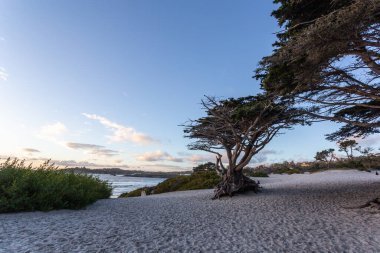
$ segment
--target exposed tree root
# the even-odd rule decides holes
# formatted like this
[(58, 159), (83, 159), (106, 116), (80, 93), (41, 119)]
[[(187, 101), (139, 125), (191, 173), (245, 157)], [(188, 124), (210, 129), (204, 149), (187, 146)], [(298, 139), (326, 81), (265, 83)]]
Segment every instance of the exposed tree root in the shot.
[(229, 176), (225, 175), (223, 179), (216, 187), (214, 191), (214, 195), (212, 199), (219, 199), (219, 198), (224, 196), (228, 196), (232, 197), (235, 193), (245, 192), (248, 191), (252, 191), (256, 193), (260, 191), (260, 186), (258, 182), (256, 182), (248, 177), (245, 176), (241, 173), (233, 173), (235, 174)]
[(380, 197), (373, 199), (364, 204), (358, 207), (361, 208), (365, 208), (369, 207), (371, 208), (375, 208), (379, 210), (380, 210)]
[(369, 201), (362, 205), (358, 206), (348, 207), (343, 207), (346, 209), (355, 209), (368, 208), (380, 210), (380, 197), (373, 199)]

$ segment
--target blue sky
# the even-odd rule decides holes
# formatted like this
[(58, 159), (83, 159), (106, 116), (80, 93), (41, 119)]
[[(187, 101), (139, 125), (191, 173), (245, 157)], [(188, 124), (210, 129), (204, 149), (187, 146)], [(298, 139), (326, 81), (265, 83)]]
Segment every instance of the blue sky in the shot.
[[(174, 0), (116, 1), (85, 0), (77, 1), (20, 1), (2, 0), (0, 4), (0, 98), (0, 153), (1, 157), (14, 156), (35, 160), (50, 158), (63, 165), (110, 166), (133, 169), (164, 170), (187, 169), (210, 159), (210, 155), (200, 152), (191, 152), (186, 149), (189, 140), (183, 138), (183, 129), (178, 125), (202, 115), (200, 101), (205, 94), (223, 98), (256, 94), (259, 90), (259, 83), (251, 77), (259, 59), (271, 52), (277, 26), (270, 13), (275, 7), (268, 1), (215, 1), (178, 1)], [(325, 135), (338, 127), (331, 123), (322, 123), (309, 127), (299, 127), (275, 139), (257, 160), (269, 162), (295, 159), (300, 160), (312, 159), (316, 151), (336, 145), (323, 140)], [(377, 140), (373, 139), (367, 142), (373, 144)]]

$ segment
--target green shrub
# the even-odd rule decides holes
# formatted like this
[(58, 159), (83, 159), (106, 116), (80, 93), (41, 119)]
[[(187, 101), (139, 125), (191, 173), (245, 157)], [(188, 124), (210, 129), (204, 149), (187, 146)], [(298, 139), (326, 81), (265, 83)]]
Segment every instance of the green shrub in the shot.
[(249, 171), (245, 172), (245, 175), (251, 177), (268, 177), (268, 173), (267, 173), (263, 171)]
[(154, 190), (154, 187), (141, 187), (143, 188), (139, 188), (130, 192), (127, 192), (120, 195), (119, 198), (133, 197), (137, 197), (141, 196), (141, 192), (144, 191), (146, 192), (146, 195), (151, 195), (153, 190)]
[(219, 177), (215, 171), (202, 171), (198, 172), (195, 172), (188, 176), (178, 176), (171, 178), (165, 180), (154, 187), (145, 187), (137, 189), (128, 193), (120, 194), (120, 198), (141, 196), (141, 191), (145, 191), (147, 195), (163, 193), (168, 192), (189, 190), (204, 189), (209, 189), (215, 187), (221, 180), (220, 175)]
[(21, 161), (16, 159), (12, 160), (8, 159), (0, 165), (0, 212), (35, 211), (33, 210), (47, 211), (57, 209), (79, 209), (100, 199), (107, 198), (111, 195), (112, 189), (108, 183), (92, 176), (64, 172), (59, 170), (52, 164), (48, 161), (39, 167), (33, 169), (31, 165), (27, 166)]
[(285, 169), (281, 169), (275, 172), (275, 173), (280, 174), (298, 174), (303, 173), (303, 172), (296, 168), (283, 168)]

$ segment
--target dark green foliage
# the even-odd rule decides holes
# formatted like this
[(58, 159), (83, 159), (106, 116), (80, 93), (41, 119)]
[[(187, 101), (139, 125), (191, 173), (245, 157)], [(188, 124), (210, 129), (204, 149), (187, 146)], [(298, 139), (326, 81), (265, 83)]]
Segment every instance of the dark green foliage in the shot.
[[(265, 93), (251, 96), (221, 100), (209, 97), (202, 101), (206, 114), (207, 115), (196, 120), (190, 120), (184, 127), (185, 137), (196, 140), (187, 146), (191, 150), (201, 150), (214, 154), (216, 157), (215, 167), (219, 174), (223, 176), (223, 181), (216, 186), (213, 199), (219, 198), (223, 196), (231, 196), (236, 192), (251, 191), (258, 192), (259, 188), (258, 184), (243, 174), (244, 169), (255, 155), (261, 151), (273, 138), (283, 130), (290, 129), (295, 125), (300, 124), (304, 124), (304, 116), (295, 109), (291, 107), (289, 103), (285, 102)], [(227, 154), (228, 166), (225, 166), (222, 161), (222, 149)]]
[(151, 195), (152, 193), (153, 190), (154, 192), (154, 187), (142, 187), (144, 188), (139, 188), (130, 192), (127, 192), (120, 195), (119, 198), (134, 197), (139, 197), (141, 196), (141, 192), (144, 191), (147, 195)]
[(206, 162), (208, 163), (201, 164), (193, 168), (193, 172), (210, 171), (216, 171), (216, 167), (215, 163), (210, 162)]
[(334, 153), (332, 153), (336, 150), (330, 148), (330, 149), (323, 150), (319, 152), (316, 153), (315, 158), (318, 161), (328, 162), (332, 160), (334, 157)]
[(202, 172), (194, 173), (189, 176), (180, 176), (166, 180), (155, 187), (155, 193), (162, 193), (170, 191), (182, 191), (186, 190), (205, 189), (209, 189), (214, 187), (221, 179), (215, 171), (209, 171), (207, 172)]
[(380, 157), (378, 154), (370, 153), (366, 154), (368, 155), (364, 155), (347, 159), (341, 159), (329, 162), (324, 161), (304, 162), (290, 162), (286, 161), (281, 163), (276, 163), (268, 165), (261, 165), (253, 169), (255, 171), (268, 173), (281, 174), (290, 174), (310, 172), (312, 173), (326, 170), (337, 169), (341, 170), (348, 169), (354, 169), (366, 171), (373, 170), (380, 170)]
[(267, 173), (263, 171), (256, 171), (253, 169), (246, 169), (244, 173), (246, 176), (251, 177), (268, 177), (268, 173)]
[(49, 161), (37, 168), (32, 168), (32, 166), (26, 166), (24, 162), (16, 159), (12, 160), (8, 159), (4, 163), (0, 164), (0, 212), (35, 211), (35, 210), (46, 211), (57, 209), (79, 209), (100, 199), (107, 198), (111, 195), (112, 189), (108, 183), (91, 176), (68, 173), (58, 170), (54, 165), (49, 163)]
[(120, 198), (127, 197), (134, 197), (141, 196), (141, 191), (145, 191), (147, 195), (163, 193), (167, 192), (180, 191), (202, 189), (210, 189), (214, 187), (219, 183), (221, 179), (215, 171), (203, 171), (199, 172), (196, 172), (188, 176), (179, 176), (168, 179), (160, 183), (154, 187), (146, 187), (140, 188), (128, 193), (125, 193), (119, 196)]
[(310, 22), (320, 17), (338, 9), (346, 6), (353, 2), (352, 0), (341, 0), (337, 1), (323, 0), (302, 0), (297, 1), (289, 0), (274, 0), (273, 3), (280, 4), (278, 9), (272, 12), (272, 16), (273, 16), (278, 20), (278, 24), (287, 29), (283, 32), (276, 35), (280, 41), (285, 41), (304, 29), (314, 22)]
[(265, 173), (286, 174), (290, 174), (303, 173), (304, 171), (305, 165), (307, 166), (311, 164), (312, 163), (305, 164), (307, 163), (296, 163), (292, 161), (290, 162), (286, 161), (281, 163), (276, 163), (268, 165), (261, 165), (253, 169), (254, 171), (259, 172)]
[(355, 140), (344, 140), (340, 142), (339, 143), (339, 151), (345, 152), (347, 156), (348, 159), (352, 159), (353, 157), (353, 151), (358, 144)]
[(300, 169), (296, 168), (283, 168), (285, 169), (281, 169), (276, 172), (278, 174), (299, 174), (303, 172)]
[(260, 152), (277, 134), (284, 130), (291, 129), (295, 125), (304, 123), (304, 117), (287, 103), (276, 99), (266, 94), (256, 94), (258, 95), (236, 98), (231, 98), (223, 100), (219, 100), (209, 97), (202, 101), (202, 105), (204, 106), (207, 116), (191, 121), (184, 126), (185, 137), (196, 140), (187, 146), (191, 150), (202, 150), (216, 155), (217, 159), (216, 168), (221, 174), (225, 174), (227, 170), (221, 161), (222, 156), (221, 151), (222, 150), (229, 154), (228, 158), (229, 170), (234, 173), (240, 171), (249, 163), (253, 156)]
[(263, 88), (269, 93), (282, 99), (293, 103), (309, 117), (310, 122), (324, 120), (345, 123), (338, 131), (328, 135), (328, 140), (342, 140), (354, 136), (366, 136), (380, 131), (380, 47), (378, 42), (380, 37), (380, 1), (376, 0), (282, 0), (274, 0), (278, 7), (272, 14), (277, 20), (282, 30), (277, 33), (277, 40), (274, 44), (275, 49), (271, 55), (263, 58), (256, 72), (255, 78), (260, 79)]

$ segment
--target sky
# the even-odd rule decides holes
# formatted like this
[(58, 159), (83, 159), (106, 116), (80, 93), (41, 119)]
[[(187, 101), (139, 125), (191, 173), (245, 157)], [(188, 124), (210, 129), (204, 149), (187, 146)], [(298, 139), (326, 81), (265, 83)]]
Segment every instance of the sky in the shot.
[[(276, 31), (281, 30), (270, 14), (275, 7), (270, 1), (184, 0), (105, 1), (101, 0), (57, 1), (44, 0), (26, 1), (2, 0), (0, 4), (0, 157), (17, 157), (35, 162), (48, 158), (63, 166), (112, 167), (142, 170), (186, 170), (206, 161), (213, 161), (213, 157), (206, 153), (186, 150), (191, 140), (185, 139), (181, 125), (190, 119), (196, 119), (204, 115), (199, 101), (206, 95), (224, 98), (252, 95), (260, 91), (258, 81), (252, 78), (255, 68), (262, 57), (271, 53)], [(337, 124), (324, 122), (308, 127), (298, 127), (275, 138), (251, 163), (312, 160), (316, 152), (331, 147), (336, 149), (336, 144), (326, 141), (324, 135), (338, 128)], [(365, 145), (377, 145), (378, 135), (361, 141)]]

